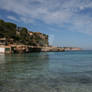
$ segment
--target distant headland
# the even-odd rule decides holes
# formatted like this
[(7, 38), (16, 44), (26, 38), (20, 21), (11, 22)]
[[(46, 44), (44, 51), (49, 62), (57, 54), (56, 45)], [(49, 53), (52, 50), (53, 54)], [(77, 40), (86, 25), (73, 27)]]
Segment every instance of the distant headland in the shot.
[(16, 24), (8, 22), (3, 21), (5, 20), (0, 20), (0, 53), (23, 53), (38, 52), (48, 52), (53, 51), (51, 52), (58, 51), (58, 52), (69, 50), (81, 50), (80, 48), (66, 47), (59, 47), (49, 46), (48, 37), (48, 35), (38, 32), (34, 32), (30, 31), (26, 28), (22, 27), (18, 27)]

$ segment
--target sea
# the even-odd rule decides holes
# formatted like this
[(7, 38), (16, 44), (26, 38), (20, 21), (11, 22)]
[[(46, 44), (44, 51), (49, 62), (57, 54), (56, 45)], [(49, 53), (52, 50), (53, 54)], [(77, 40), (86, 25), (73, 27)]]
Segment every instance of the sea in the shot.
[(26, 54), (4, 54), (0, 54), (0, 92), (92, 92), (92, 51), (88, 50), (84, 50), (86, 51), (74, 51), (56, 52), (41, 52)]

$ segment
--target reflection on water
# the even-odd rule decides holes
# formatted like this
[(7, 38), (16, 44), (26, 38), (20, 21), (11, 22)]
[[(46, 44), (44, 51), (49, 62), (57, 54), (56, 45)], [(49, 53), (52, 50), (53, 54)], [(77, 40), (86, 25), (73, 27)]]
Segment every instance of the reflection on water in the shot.
[(46, 53), (37, 53), (25, 54), (19, 55), (21, 54), (9, 55), (0, 55), (0, 92), (92, 92), (92, 52), (87, 51), (83, 52), (58, 52), (50, 53), (52, 52)]
[(0, 64), (5, 63), (5, 54), (0, 54)]

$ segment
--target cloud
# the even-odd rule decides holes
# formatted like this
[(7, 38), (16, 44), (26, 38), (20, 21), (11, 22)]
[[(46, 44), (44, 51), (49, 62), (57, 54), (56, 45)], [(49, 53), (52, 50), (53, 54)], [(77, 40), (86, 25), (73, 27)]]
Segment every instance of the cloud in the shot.
[[(90, 17), (91, 12), (87, 12), (89, 13), (85, 14), (86, 9), (92, 9), (92, 1), (90, 0), (0, 0), (0, 8), (3, 9), (8, 10), (6, 11), (11, 11), (19, 15), (20, 16), (20, 20), (28, 23), (32, 22), (36, 22), (34, 21), (39, 20), (47, 24), (54, 24), (62, 26), (65, 26), (67, 24), (71, 25), (68, 27), (66, 26), (66, 29), (80, 31), (78, 32), (88, 33), (92, 33), (91, 31), (92, 21), (91, 15)], [(8, 16), (9, 20), (10, 19), (16, 20), (17, 19), (12, 16)]]
[(8, 19), (16, 21), (19, 21), (16, 17), (12, 16), (7, 16)]

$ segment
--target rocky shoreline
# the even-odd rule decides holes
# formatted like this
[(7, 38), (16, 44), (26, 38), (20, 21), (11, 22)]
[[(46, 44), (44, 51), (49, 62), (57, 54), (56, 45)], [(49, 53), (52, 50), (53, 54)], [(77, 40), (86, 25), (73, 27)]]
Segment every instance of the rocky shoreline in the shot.
[(51, 46), (53, 47), (42, 47), (41, 51), (44, 52), (59, 52), (70, 51), (74, 51), (83, 50), (80, 48), (76, 48), (70, 47), (64, 48), (66, 47), (55, 47)]
[(53, 47), (42, 47), (41, 51), (44, 52), (61, 52), (65, 51), (64, 48), (59, 47), (55, 47), (51, 46)]
[(77, 48), (69, 47), (61, 47), (49, 46), (45, 47), (37, 46), (25, 46), (23, 47), (22, 45), (23, 48), (17, 46), (17, 48), (15, 48), (15, 51), (20, 52), (25, 52), (29, 53), (34, 52), (58, 52), (71, 51), (76, 51), (83, 50), (81, 48)]
[(8, 22), (3, 21), (5, 20), (0, 20), (0, 28), (3, 30), (0, 30), (0, 53), (24, 53), (39, 52), (60, 52), (74, 50), (81, 50), (80, 48), (64, 47), (60, 47), (50, 46), (49, 43), (49, 36), (46, 34), (38, 32), (33, 32), (29, 30), (28, 29), (23, 27), (19, 27), (15, 24)]
[(5, 54), (9, 53), (7, 54), (12, 53), (25, 53), (38, 52), (58, 52), (71, 51), (82, 50), (79, 48), (65, 47), (60, 47), (48, 46), (46, 47), (36, 46), (22, 45), (12, 45), (8, 46), (0, 46), (0, 50), (1, 52), (0, 53), (7, 53)]

